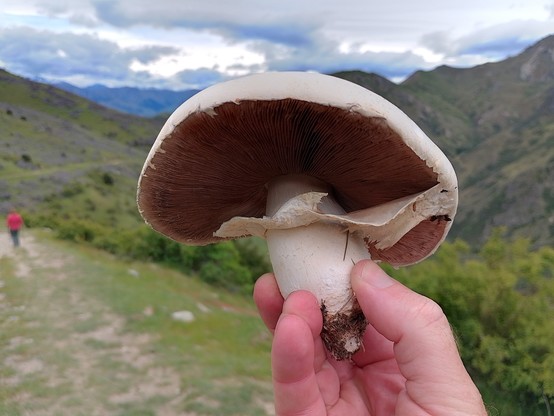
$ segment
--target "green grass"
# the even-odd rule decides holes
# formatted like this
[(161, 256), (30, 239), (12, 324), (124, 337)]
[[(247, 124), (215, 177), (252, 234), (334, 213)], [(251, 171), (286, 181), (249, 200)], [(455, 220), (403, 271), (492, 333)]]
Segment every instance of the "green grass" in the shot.
[(33, 83), (2, 71), (0, 71), (0, 82), (2, 86), (0, 90), (0, 101), (9, 102), (15, 116), (20, 117), (16, 110), (20, 107), (25, 107), (66, 120), (78, 123), (79, 126), (104, 136), (111, 137), (123, 142), (130, 142), (137, 139), (151, 136), (159, 126), (160, 122), (150, 119), (133, 116), (108, 110), (74, 95), (45, 84)]
[[(229, 294), (210, 287), (196, 279), (184, 276), (178, 272), (154, 265), (137, 263), (116, 263), (104, 260), (111, 257), (101, 253), (102, 261), (96, 261), (89, 265), (91, 277), (82, 280), (83, 287), (90, 295), (103, 299), (117, 314), (128, 317), (130, 330), (151, 332), (160, 336), (160, 344), (168, 349), (170, 361), (178, 361), (191, 352), (201, 350), (202, 353), (194, 357), (197, 363), (210, 368), (210, 375), (215, 377), (235, 375), (243, 375), (251, 377), (267, 377), (267, 354), (269, 347), (269, 338), (258, 317), (249, 298)], [(185, 324), (168, 319), (172, 311), (189, 310), (197, 317), (193, 323)], [(80, 248), (76, 256), (84, 254), (94, 257), (100, 256), (95, 250)], [(144, 316), (144, 311), (149, 307), (154, 312), (149, 316)], [(104, 276), (100, 285), (96, 276)], [(204, 307), (208, 308), (210, 312), (203, 312)]]
[[(0, 415), (20, 415), (63, 402), (70, 413), (56, 413), (53, 409), (51, 414), (90, 414), (95, 410), (107, 415), (155, 415), (170, 401), (163, 389), (165, 376), (149, 377), (157, 372), (168, 372), (168, 382), (176, 378), (181, 393), (177, 404), (171, 404), (181, 412), (199, 415), (266, 415), (264, 409), (271, 406), (270, 372), (269, 357), (271, 338), (257, 314), (251, 298), (219, 291), (190, 276), (157, 265), (121, 261), (110, 255), (92, 248), (54, 240), (46, 233), (38, 233), (48, 256), (65, 259), (62, 268), (45, 265), (33, 269), (32, 277), (18, 278), (14, 259), (0, 258), (0, 264), (4, 285), (1, 289), (8, 307), (0, 310), (0, 362), (30, 362), (38, 359), (44, 368), (40, 371), (23, 373), (12, 366), (0, 366), (0, 379), (14, 382), (0, 384)], [(196, 319), (188, 324), (171, 319), (171, 313), (180, 310), (192, 311)], [(126, 394), (143, 389), (155, 389), (143, 397), (127, 401)], [(122, 350), (136, 348), (140, 350), (136, 359), (122, 359)], [(22, 250), (19, 259), (33, 265), (37, 258)], [(110, 326), (116, 328), (117, 336), (100, 337)], [(21, 395), (26, 396), (25, 405), (19, 402)], [(124, 398), (119, 402), (109, 398), (114, 396)], [(79, 372), (78, 380), (67, 381)]]
[[(127, 264), (116, 264), (103, 261), (94, 263), (94, 275), (106, 275), (102, 285), (98, 285), (96, 279), (87, 279), (84, 283), (86, 290), (105, 301), (117, 314), (129, 317), (128, 329), (137, 332), (148, 332), (160, 338), (156, 347), (164, 365), (182, 369), (183, 374), (188, 374), (182, 380), (184, 388), (192, 392), (190, 400), (186, 407), (201, 414), (244, 414), (244, 405), (253, 402), (253, 390), (257, 388), (255, 380), (267, 382), (269, 378), (268, 356), (270, 337), (256, 315), (251, 300), (243, 297), (218, 292), (195, 279), (186, 277), (176, 272), (153, 265), (137, 263)], [(170, 312), (189, 309), (196, 317), (194, 322), (187, 324), (169, 320)], [(146, 318), (143, 313), (148, 307), (154, 312)], [(206, 401), (217, 405), (197, 408)], [(246, 392), (247, 399), (236, 394), (237, 390)], [(85, 250), (86, 256), (97, 252)], [(234, 400), (239, 400), (232, 406), (228, 405)], [(207, 307), (210, 312), (202, 312)], [(264, 395), (270, 400), (266, 390)]]

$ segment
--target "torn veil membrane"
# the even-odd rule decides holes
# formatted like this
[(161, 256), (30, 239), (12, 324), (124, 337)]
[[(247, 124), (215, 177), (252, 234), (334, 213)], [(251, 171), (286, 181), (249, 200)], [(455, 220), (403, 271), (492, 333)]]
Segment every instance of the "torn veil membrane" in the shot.
[[(429, 190), (369, 208), (340, 215), (326, 213), (317, 207), (326, 202), (327, 193), (313, 192), (302, 194), (289, 200), (271, 217), (266, 216), (262, 218), (248, 217), (235, 217), (221, 225), (214, 235), (223, 238), (239, 238), (245, 236), (256, 236), (264, 238), (268, 229), (287, 229), (305, 226), (319, 221), (335, 223), (343, 227), (345, 232), (357, 233), (372, 247), (379, 250), (385, 250), (393, 246), (412, 229), (423, 221), (436, 215), (438, 205), (442, 196), (439, 184)], [(438, 221), (444, 220), (449, 221), (448, 216), (434, 219)]]

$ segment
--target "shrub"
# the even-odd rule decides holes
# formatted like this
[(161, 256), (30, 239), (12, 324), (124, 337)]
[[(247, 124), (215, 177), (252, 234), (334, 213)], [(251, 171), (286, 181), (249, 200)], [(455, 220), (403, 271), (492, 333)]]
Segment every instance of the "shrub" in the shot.
[(84, 192), (86, 190), (85, 189), (84, 185), (78, 182), (72, 182), (72, 183), (65, 185), (61, 193), (61, 197), (66, 198), (70, 198), (80, 194)]
[(239, 253), (242, 263), (252, 274), (253, 282), (260, 276), (265, 273), (270, 272), (272, 268), (267, 251), (265, 241), (253, 238), (235, 240), (234, 243)]
[(465, 363), (482, 379), (526, 403), (537, 403), (544, 398), (554, 397), (554, 323), (554, 280), (551, 276), (554, 269), (554, 250), (549, 246), (536, 251), (531, 251), (527, 240), (506, 241), (498, 230), (479, 251), (472, 256), (466, 243), (443, 244), (435, 256), (421, 264), (400, 270), (390, 270), (391, 274), (415, 289), (438, 302), (444, 310), (458, 337), (461, 353)]
[(106, 172), (105, 171), (102, 175), (102, 181), (105, 185), (112, 186), (114, 183), (115, 182), (113, 177), (110, 173)]
[(225, 288), (232, 291), (250, 291), (252, 288), (252, 273), (247, 267), (242, 264), (240, 253), (232, 242), (225, 242), (204, 247), (204, 260), (200, 268), (199, 273), (200, 278), (210, 284)]
[(61, 239), (77, 242), (87, 242), (91, 243), (99, 236), (105, 233), (105, 229), (97, 224), (93, 222), (85, 220), (71, 219), (72, 220), (60, 221), (55, 225), (56, 236)]

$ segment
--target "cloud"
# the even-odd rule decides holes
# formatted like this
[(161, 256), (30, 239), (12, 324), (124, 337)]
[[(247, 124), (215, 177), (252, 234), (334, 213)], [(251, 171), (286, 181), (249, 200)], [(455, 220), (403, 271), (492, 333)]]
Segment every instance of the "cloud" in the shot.
[(221, 34), (229, 41), (246, 41), (267, 40), (273, 43), (299, 47), (309, 47), (313, 42), (311, 30), (299, 25), (295, 25), (290, 23), (286, 24), (275, 24), (271, 26), (261, 25), (239, 25), (226, 23), (216, 26), (211, 29), (212, 32)]
[(178, 49), (174, 47), (164, 46), (153, 46), (151, 45), (137, 48), (118, 49), (123, 57), (128, 57), (130, 60), (135, 59), (139, 62), (143, 64), (147, 64), (159, 60), (162, 56), (166, 55), (170, 55), (178, 52)]
[(421, 45), (438, 54), (442, 55), (452, 63), (467, 61), (470, 57), (474, 57), (477, 61), (499, 60), (518, 53), (528, 46), (551, 33), (554, 21), (535, 21), (515, 20), (509, 22), (485, 27), (462, 36), (454, 37), (446, 32), (432, 32), (421, 37)]
[(62, 18), (78, 26), (90, 27), (94, 27), (98, 26), (99, 22), (95, 15), (95, 11), (93, 6), (89, 4), (89, 0), (57, 0), (54, 2), (47, 0), (37, 0), (33, 2), (36, 8), (37, 14), (55, 18)]
[(238, 42), (246, 40), (264, 40), (287, 45), (309, 45), (313, 39), (311, 33), (318, 27), (309, 19), (291, 19), (290, 15), (281, 13), (269, 13), (257, 3), (251, 0), (242, 2), (236, 9), (227, 2), (221, 1), (211, 1), (203, 5), (199, 3), (193, 5), (189, 2), (179, 2), (159, 0), (154, 2), (141, 0), (130, 2), (106, 0), (96, 0), (92, 2), (98, 20), (116, 27), (150, 26), (171, 30), (177, 28), (208, 32), (220, 35), (230, 42)]
[(152, 62), (167, 54), (176, 53), (175, 49), (171, 47), (148, 46), (136, 48), (123, 49), (113, 42), (101, 39), (93, 35), (40, 31), (28, 28), (20, 27), (16, 28), (0, 29), (0, 56), (3, 64), (7, 69), (32, 78), (39, 77), (48, 79), (63, 80), (79, 73), (81, 77), (99, 80), (107, 80), (125, 82), (139, 75), (130, 70), (131, 64), (135, 61), (143, 63)]
[(380, 52), (364, 51), (359, 48), (354, 48), (346, 52), (342, 52), (339, 43), (321, 35), (316, 41), (306, 47), (296, 45), (292, 47), (281, 45), (276, 45), (269, 42), (256, 42), (249, 45), (252, 50), (262, 55), (265, 63), (261, 69), (258, 65), (258, 69), (281, 71), (285, 70), (314, 71), (325, 73), (332, 73), (341, 71), (358, 70), (377, 73), (382, 76), (393, 78), (404, 78), (418, 69), (426, 68), (430, 65), (420, 56), (410, 51), (392, 52)]
[(201, 68), (196, 70), (187, 70), (181, 71), (168, 79), (166, 82), (167, 87), (171, 89), (201, 89), (207, 86), (224, 81), (229, 78), (219, 71), (207, 68)]
[[(140, 75), (173, 88), (200, 88), (229, 77), (268, 70), (308, 70), (329, 73), (345, 70), (359, 70), (378, 73), (389, 78), (404, 78), (417, 69), (428, 66), (423, 58), (410, 51), (390, 52), (371, 52), (354, 48), (348, 53), (341, 52), (340, 43), (344, 37), (324, 30), (324, 19), (321, 12), (312, 13), (297, 7), (280, 7), (278, 11), (261, 8), (253, 0), (245, 0), (241, 5), (242, 9), (252, 8), (248, 14), (242, 15), (222, 1), (210, 2), (210, 7), (182, 2), (169, 4), (166, 0), (149, 1), (139, 0), (132, 2), (105, 0), (77, 0), (72, 10), (67, 0), (61, 0), (55, 5), (47, 1), (48, 11), (51, 15), (77, 17), (119, 28), (133, 28), (144, 33), (144, 27), (151, 33), (155, 33), (154, 27), (162, 28), (164, 42), (187, 33), (185, 29), (212, 34), (223, 45), (237, 45), (261, 58), (255, 61), (237, 59), (234, 64), (213, 63), (213, 67), (206, 66), (186, 68), (164, 76), (146, 64), (155, 62), (165, 56), (165, 72), (175, 61), (185, 64), (183, 57), (188, 54), (185, 40), (173, 49), (153, 47), (130, 50), (93, 36), (62, 34), (53, 35), (52, 41), (56, 46), (46, 47), (35, 42), (34, 48), (54, 56), (61, 49), (68, 55), (64, 58), (68, 73), (80, 71), (91, 78), (106, 79), (109, 75), (104, 69), (107, 59), (113, 67), (114, 80), (122, 80), (127, 76), (130, 83)], [(85, 49), (97, 52), (92, 56), (81, 56), (78, 62), (71, 62), (71, 53), (57, 45), (65, 38), (76, 44), (92, 43)], [(26, 61), (26, 67), (38, 68), (40, 63)], [(49, 75), (62, 76), (59, 72), (49, 71)], [(81, 68), (89, 63), (94, 69)], [(171, 58), (172, 54), (181, 56), (176, 60)]]
[(460, 55), (478, 55), (490, 57), (492, 59), (496, 60), (519, 53), (523, 49), (528, 46), (529, 42), (526, 40), (521, 39), (517, 37), (511, 37), (507, 38), (493, 39), (490, 40), (482, 41), (469, 45), (459, 51)]
[[(468, 0), (462, 4), (430, 0), (425, 7), (405, 0), (376, 3), (347, 0), (340, 2), (332, 0), (285, 0), (260, 4), (259, 0), (240, 0), (234, 3), (224, 0), (197, 1), (153, 0), (4, 0), (0, 12), (0, 65), (19, 74), (55, 80), (78, 79), (81, 85), (99, 82), (111, 85), (161, 86), (172, 88), (202, 88), (212, 83), (253, 72), (272, 70), (311, 70), (326, 73), (348, 70), (374, 72), (393, 80), (400, 80), (420, 69), (430, 69), (444, 63), (455, 66), (471, 66), (512, 55), (552, 32), (554, 23), (554, 0), (516, 0), (508, 7), (503, 0)], [(14, 22), (27, 25), (26, 29), (14, 26)]]

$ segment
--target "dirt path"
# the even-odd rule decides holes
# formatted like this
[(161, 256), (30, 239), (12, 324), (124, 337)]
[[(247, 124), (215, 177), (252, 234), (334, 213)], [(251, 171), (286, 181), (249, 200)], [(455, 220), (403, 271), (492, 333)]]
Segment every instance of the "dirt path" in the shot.
[(162, 416), (191, 415), (180, 410), (187, 393), (181, 390), (180, 377), (175, 370), (158, 365), (151, 335), (124, 332), (125, 319), (113, 313), (97, 299), (87, 297), (77, 282), (79, 267), (70, 256), (43, 243), (29, 233), (23, 233), (21, 248), (14, 250), (6, 233), (0, 232), (0, 415), (56, 416), (158, 415)]

